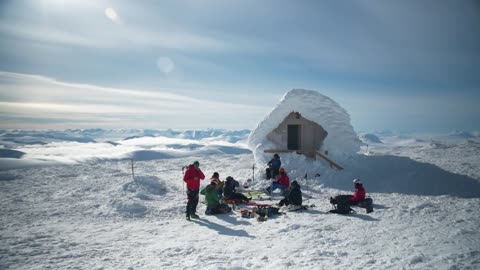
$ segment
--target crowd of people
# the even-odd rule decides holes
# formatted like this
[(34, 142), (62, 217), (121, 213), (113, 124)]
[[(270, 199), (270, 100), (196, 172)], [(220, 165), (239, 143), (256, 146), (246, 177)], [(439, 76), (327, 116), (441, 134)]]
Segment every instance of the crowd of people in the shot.
[[(227, 203), (248, 203), (253, 199), (239, 192), (240, 183), (231, 176), (226, 177), (224, 182), (220, 180), (220, 176), (218, 172), (214, 172), (210, 179), (210, 183), (200, 191), (200, 181), (204, 180), (205, 176), (200, 167), (200, 163), (197, 160), (187, 167), (183, 179), (186, 184), (187, 190), (187, 195), (186, 218), (199, 218), (196, 212), (199, 200), (199, 194), (204, 195), (207, 205), (205, 215), (211, 215), (231, 212), (232, 210)], [(271, 195), (273, 191), (279, 189), (283, 197), (277, 205), (280, 207), (287, 206), (294, 210), (302, 208), (302, 194), (301, 187), (297, 181), (290, 182), (289, 176), (286, 171), (281, 165), (280, 155), (275, 154), (271, 160), (267, 163), (268, 167), (266, 170), (267, 179), (271, 180), (271, 184), (265, 188), (265, 193)], [(360, 179), (354, 179), (354, 185), (355, 191), (353, 195), (340, 195), (330, 199), (331, 203), (337, 207), (330, 212), (343, 214), (351, 210), (350, 206), (358, 205), (367, 209), (367, 213), (373, 211), (371, 198), (366, 198), (366, 192)]]

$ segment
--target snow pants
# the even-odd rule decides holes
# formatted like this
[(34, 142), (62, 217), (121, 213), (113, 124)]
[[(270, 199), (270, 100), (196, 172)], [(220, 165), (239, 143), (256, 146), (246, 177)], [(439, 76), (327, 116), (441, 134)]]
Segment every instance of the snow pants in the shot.
[(268, 194), (272, 194), (273, 191), (277, 189), (281, 189), (282, 193), (282, 195), (285, 195), (285, 193), (288, 187), (282, 185), (277, 183), (273, 183), (273, 185), (268, 187), (267, 186), (266, 192), (267, 190)]
[(268, 180), (273, 178), (274, 180), (275, 178), (275, 177), (279, 175), (279, 169), (271, 168), (267, 168), (266, 171), (266, 179)]
[(285, 206), (283, 205), (287, 206), (291, 204), (289, 200), (286, 198), (281, 200), (280, 201), (278, 204), (280, 206)]
[(207, 207), (206, 211), (205, 212), (206, 215), (212, 215), (226, 213), (231, 212), (232, 209), (226, 204), (218, 204), (215, 206), (211, 207)]
[(187, 197), (188, 199), (186, 209), (186, 215), (189, 216), (196, 213), (197, 206), (199, 201), (199, 191), (198, 189), (196, 190), (187, 189)]
[[(281, 207), (285, 205), (286, 206), (293, 205), (291, 201), (287, 198), (283, 198), (285, 199), (279, 200), (281, 201), (277, 204)], [(300, 207), (302, 206), (300, 205), (296, 205)]]

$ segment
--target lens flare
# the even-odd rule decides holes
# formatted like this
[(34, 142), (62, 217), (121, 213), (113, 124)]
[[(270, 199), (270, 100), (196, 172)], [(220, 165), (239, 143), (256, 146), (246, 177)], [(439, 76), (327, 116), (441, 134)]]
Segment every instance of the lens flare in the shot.
[(157, 60), (157, 66), (161, 72), (165, 73), (166, 74), (170, 73), (174, 70), (175, 66), (174, 62), (168, 57), (159, 57)]

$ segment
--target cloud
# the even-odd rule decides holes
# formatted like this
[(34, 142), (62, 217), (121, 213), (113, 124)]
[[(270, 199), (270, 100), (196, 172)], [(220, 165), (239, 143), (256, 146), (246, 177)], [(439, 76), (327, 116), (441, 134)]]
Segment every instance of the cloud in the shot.
[(0, 72), (0, 119), (4, 120), (0, 126), (2, 128), (28, 128), (34, 125), (38, 128), (38, 122), (45, 128), (49, 128), (50, 124), (58, 127), (59, 119), (63, 119), (63, 128), (78, 127), (88, 127), (85, 122), (97, 127), (145, 127), (184, 128), (205, 128), (212, 127), (241, 128), (254, 125), (253, 119), (260, 119), (269, 108), (244, 104), (218, 102), (213, 100), (197, 99), (172, 93), (160, 91), (146, 91), (131, 89), (122, 89), (83, 84), (61, 82), (48, 77), (5, 72)]
[[(0, 168), (1, 169), (7, 169), (32, 165), (47, 165), (57, 163), (63, 163), (72, 164), (92, 160), (142, 159), (160, 159), (172, 157), (183, 157), (228, 154), (241, 154), (250, 153), (247, 146), (242, 142), (230, 143), (223, 140), (222, 136), (212, 137), (208, 141), (204, 140), (195, 140), (176, 138), (160, 137), (141, 137), (130, 139), (116, 141), (116, 145), (106, 142), (91, 142), (53, 141), (43, 144), (24, 145), (16, 147), (25, 153), (17, 162), (11, 162)], [(35, 131), (36, 138), (40, 140), (45, 133), (42, 131)], [(45, 137), (50, 138), (51, 134), (46, 130)], [(6, 159), (2, 158), (2, 163), (5, 163)], [(196, 146), (192, 150), (192, 145)], [(20, 135), (17, 139), (21, 140)]]
[[(0, 27), (0, 33), (7, 36), (30, 40), (39, 43), (44, 43), (68, 46), (73, 46), (90, 48), (130, 50), (136, 48), (141, 48), (177, 50), (187, 52), (212, 51), (210, 52), (259, 51), (258, 44), (262, 41), (246, 36), (242, 36), (224, 33), (196, 32), (188, 28), (142, 25), (132, 22), (124, 22), (112, 8), (106, 8), (105, 15), (109, 21), (114, 22), (113, 26), (104, 25), (99, 22), (95, 25), (87, 26), (82, 23), (66, 26), (61, 26), (61, 19), (54, 26), (38, 22), (25, 20), (16, 22), (1, 22)], [(91, 21), (96, 21), (99, 19), (94, 17)]]

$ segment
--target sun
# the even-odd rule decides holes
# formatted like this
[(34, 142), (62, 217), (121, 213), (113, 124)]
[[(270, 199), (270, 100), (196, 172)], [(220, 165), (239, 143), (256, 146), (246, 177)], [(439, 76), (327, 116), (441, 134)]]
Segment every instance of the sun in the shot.
[(120, 23), (120, 19), (117, 13), (114, 9), (109, 7), (110, 8), (106, 8), (104, 14), (105, 12), (105, 16), (110, 20), (115, 23)]

